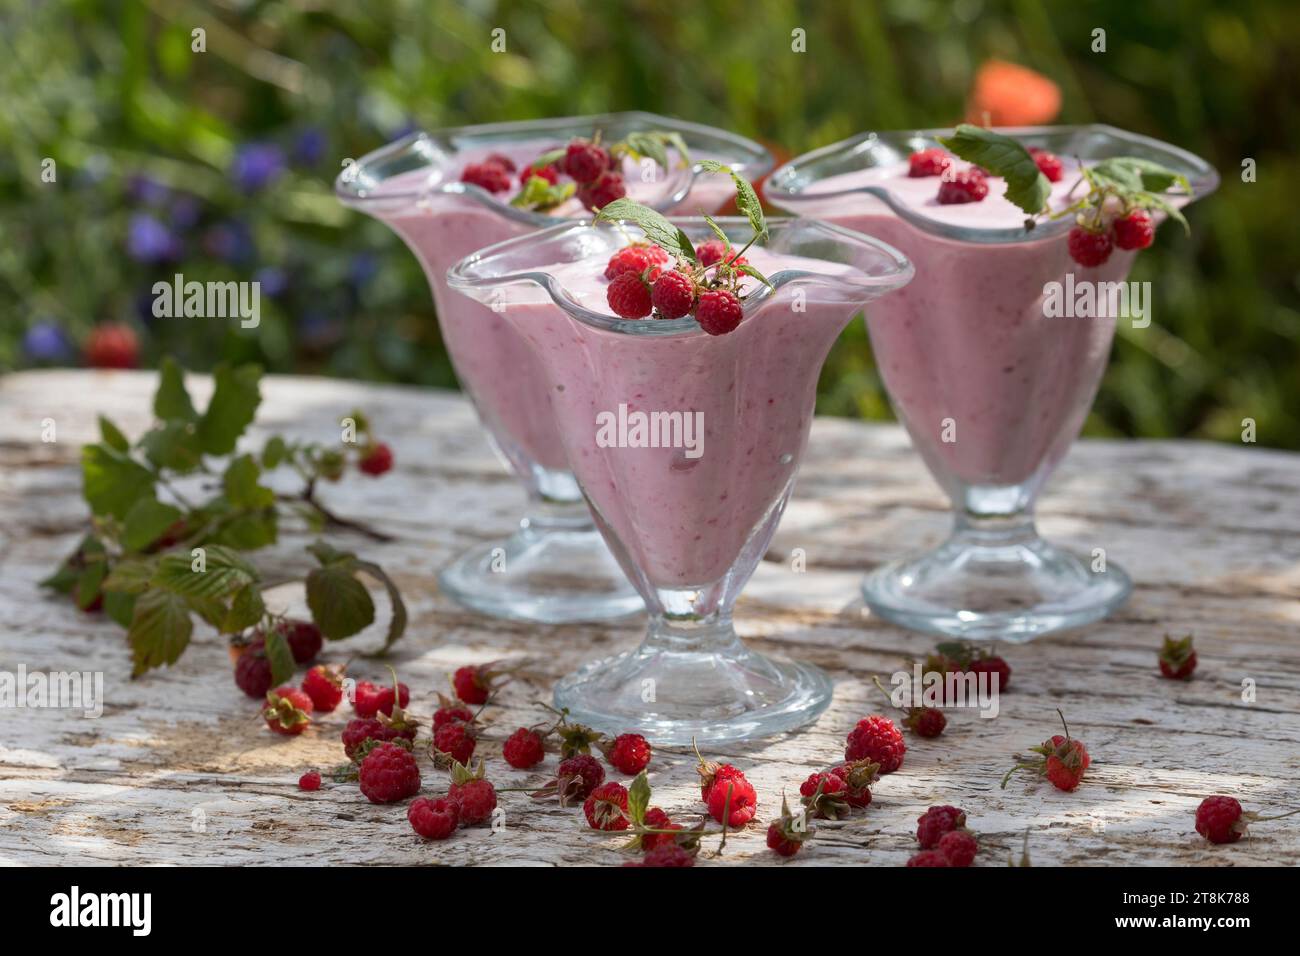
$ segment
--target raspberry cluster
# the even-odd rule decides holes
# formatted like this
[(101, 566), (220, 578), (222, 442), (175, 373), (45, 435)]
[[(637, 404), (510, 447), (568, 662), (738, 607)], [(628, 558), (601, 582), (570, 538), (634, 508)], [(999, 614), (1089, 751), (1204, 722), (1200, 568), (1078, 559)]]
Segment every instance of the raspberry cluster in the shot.
[[(512, 191), (516, 171), (520, 192), (513, 202), (542, 209), (551, 207), (574, 193), (587, 209), (594, 211), (626, 195), (626, 186), (615, 151), (600, 144), (598, 139), (574, 138), (564, 149), (544, 154), (520, 170), (511, 158), (501, 153), (494, 153), (477, 162), (468, 163), (461, 171), (460, 180), (494, 194)], [(556, 190), (562, 175), (573, 180), (567, 191)], [(533, 187), (540, 187), (537, 198), (532, 198)]]

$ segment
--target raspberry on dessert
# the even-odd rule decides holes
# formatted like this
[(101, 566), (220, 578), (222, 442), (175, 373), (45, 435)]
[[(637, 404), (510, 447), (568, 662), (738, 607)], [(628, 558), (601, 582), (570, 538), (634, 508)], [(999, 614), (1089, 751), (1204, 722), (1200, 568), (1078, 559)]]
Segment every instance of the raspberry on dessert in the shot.
[(610, 257), (603, 275), (608, 281), (623, 273), (629, 272), (646, 274), (648, 279), (653, 280), (661, 273), (659, 267), (669, 262), (670, 257), (666, 251), (658, 246), (641, 243), (633, 243), (618, 250)]
[(634, 776), (646, 768), (652, 758), (652, 749), (645, 737), (639, 734), (624, 734), (615, 738), (613, 742), (603, 749), (607, 760), (623, 774)]
[(544, 759), (545, 749), (542, 736), (537, 730), (521, 727), (512, 733), (503, 746), (503, 756), (508, 764), (517, 769), (527, 769), (537, 765)]
[(398, 693), (395, 694), (393, 687), (380, 685), (367, 681), (357, 681), (354, 690), (353, 708), (357, 716), (364, 718), (372, 717), (381, 712), (392, 717), (395, 700), (398, 707), (405, 708), (409, 702), (409, 688), (403, 683), (398, 683)]
[(1193, 637), (1189, 635), (1181, 639), (1173, 639), (1166, 634), (1158, 659), (1162, 676), (1170, 679), (1189, 680), (1197, 667), (1197, 656), (1193, 646)]
[(577, 192), (577, 196), (586, 208), (592, 211), (598, 211), (611, 202), (626, 195), (626, 186), (622, 176), (614, 172), (606, 172), (593, 182), (588, 183), (580, 187)]
[(466, 826), (481, 824), (489, 819), (497, 805), (497, 795), (493, 784), (484, 777), (484, 767), (481, 759), (477, 768), (473, 773), (466, 767), (458, 763), (452, 766), (452, 782), (448, 791), (448, 796), (458, 807), (460, 824)]
[(307, 729), (314, 706), (307, 694), (289, 685), (285, 685), (267, 693), (267, 703), (261, 713), (268, 727), (277, 733), (290, 736), (300, 735)]
[(553, 164), (539, 167), (533, 166), (528, 166), (523, 169), (520, 175), (520, 186), (526, 186), (529, 179), (534, 177), (542, 179), (551, 186), (558, 185), (559, 171)]
[(988, 195), (988, 185), (986, 175), (975, 169), (967, 169), (943, 178), (940, 185), (937, 198), (940, 204), (958, 204), (981, 201)]
[(616, 782), (606, 782), (595, 788), (586, 799), (583, 806), (585, 816), (591, 828), (606, 831), (620, 831), (626, 829), (630, 823), (627, 814), (628, 791), (624, 786)]
[(493, 163), (503, 168), (508, 172), (514, 172), (516, 169), (516, 163), (508, 156), (502, 153), (492, 153), (484, 159), (484, 163)]
[(690, 313), (695, 303), (695, 286), (692, 278), (681, 271), (666, 271), (655, 280), (652, 289), (652, 303), (664, 319), (677, 319)]
[(607, 302), (612, 311), (621, 318), (632, 319), (643, 318), (651, 314), (653, 307), (652, 295), (650, 286), (640, 274), (633, 272), (624, 272), (615, 277), (610, 283), (607, 290)]
[(510, 170), (497, 162), (486, 161), (468, 164), (463, 170), (460, 178), (462, 182), (475, 185), (491, 193), (505, 192), (511, 190), (511, 179)]
[(953, 162), (952, 157), (944, 150), (938, 147), (931, 147), (912, 153), (909, 157), (909, 177), (916, 178), (928, 177), (941, 175)]
[(696, 319), (702, 329), (709, 335), (720, 335), (727, 334), (735, 330), (744, 318), (743, 307), (737, 296), (724, 288), (703, 292), (699, 297), (696, 312)]
[(322, 780), (320, 773), (316, 771), (309, 771), (301, 776), (298, 782), (299, 789), (303, 791), (317, 791), (321, 788)]
[(568, 144), (562, 163), (564, 171), (579, 184), (586, 184), (595, 181), (610, 167), (610, 155), (603, 149), (590, 141), (575, 139)]
[(1123, 250), (1139, 250), (1149, 247), (1154, 240), (1155, 228), (1151, 215), (1145, 210), (1135, 209), (1123, 216), (1116, 218), (1112, 225), (1115, 246)]
[(392, 469), (394, 461), (394, 456), (389, 444), (380, 442), (368, 446), (363, 452), (358, 462), (358, 467), (361, 472), (373, 477), (377, 477)]
[(413, 741), (417, 733), (417, 728), (404, 722), (400, 725), (373, 718), (355, 718), (349, 721), (340, 735), (346, 755), (354, 761), (370, 741), (375, 744), (400, 740)]
[(918, 818), (917, 839), (922, 849), (931, 849), (937, 847), (943, 836), (951, 832), (964, 829), (966, 821), (966, 815), (963, 809), (947, 805), (929, 807), (922, 816)]
[(1105, 263), (1112, 253), (1112, 241), (1110, 233), (1105, 230), (1093, 230), (1080, 225), (1073, 225), (1069, 231), (1067, 243), (1070, 257), (1078, 264), (1085, 267), (1096, 267)]
[(467, 764), (472, 757), (476, 746), (476, 734), (471, 724), (460, 722), (448, 722), (436, 728), (433, 739), (433, 748), (440, 754), (446, 755), (462, 764)]
[(892, 773), (902, 766), (906, 748), (902, 734), (890, 719), (880, 715), (873, 715), (859, 721), (846, 738), (845, 760), (850, 762), (867, 759), (878, 764), (880, 774)]
[(317, 665), (308, 671), (302, 682), (302, 689), (310, 698), (316, 711), (322, 713), (333, 712), (341, 702), (344, 694), (342, 683), (342, 668), (336, 665)]
[(459, 821), (459, 806), (450, 798), (437, 798), (419, 797), (412, 802), (408, 809), (408, 820), (413, 830), (423, 838), (433, 840), (442, 840), (447, 838), (457, 829)]
[(967, 867), (971, 866), (978, 850), (978, 843), (973, 835), (963, 830), (952, 830), (942, 836), (937, 845), (938, 851), (944, 855), (952, 867)]
[(252, 642), (243, 652), (235, 663), (234, 678), (238, 687), (250, 698), (264, 699), (272, 684), (272, 665), (266, 654), (264, 642), (260, 639)]
[(1028, 151), (1033, 158), (1040, 171), (1049, 181), (1054, 183), (1060, 181), (1064, 173), (1063, 163), (1055, 154), (1036, 147), (1029, 147)]
[[(673, 823), (667, 813), (658, 807), (652, 807), (647, 810), (643, 820), (643, 824), (647, 829), (660, 830), (680, 831), (684, 829), (682, 825)], [(646, 833), (640, 835), (640, 845), (643, 852), (648, 852), (659, 846), (673, 844), (676, 840), (674, 833)]]
[(725, 259), (729, 264), (736, 266), (748, 264), (747, 258), (737, 254), (734, 250), (728, 253), (726, 244), (721, 240), (709, 240), (697, 247), (696, 252), (697, 261), (699, 265), (706, 268), (720, 263)]
[(371, 803), (390, 803), (405, 799), (418, 793), (421, 781), (419, 769), (414, 755), (406, 748), (390, 742), (380, 744), (368, 753), (359, 768), (359, 785), (361, 791)]
[(906, 864), (907, 868), (918, 867), (950, 867), (951, 865), (947, 857), (937, 849), (924, 850), (911, 857)]

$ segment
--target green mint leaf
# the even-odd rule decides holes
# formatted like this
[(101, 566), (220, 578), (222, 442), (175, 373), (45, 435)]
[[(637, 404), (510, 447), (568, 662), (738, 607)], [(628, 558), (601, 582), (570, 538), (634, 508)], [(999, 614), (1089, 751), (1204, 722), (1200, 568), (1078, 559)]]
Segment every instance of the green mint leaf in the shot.
[(124, 529), (121, 541), (124, 549), (131, 552), (143, 551), (159, 539), (168, 528), (183, 517), (182, 512), (177, 508), (159, 501), (153, 497), (140, 497), (126, 514), (124, 520)]
[(384, 654), (403, 635), (407, 625), (408, 615), (404, 601), (395, 583), (378, 564), (367, 561), (357, 561), (356, 568), (377, 578), (384, 586), (389, 596), (392, 607), (392, 616), (385, 642), (377, 654)]
[(669, 222), (661, 213), (627, 198), (620, 198), (604, 206), (598, 213), (594, 221), (628, 221), (640, 227), (648, 240), (671, 254), (694, 262), (696, 258), (694, 247), (683, 231)]
[(191, 553), (164, 555), (160, 560), (152, 582), (153, 587), (179, 595), (203, 598), (221, 598), (259, 579), (257, 571), (244, 558), (228, 548), (218, 545), (209, 545), (203, 548), (203, 570), (196, 570), (195, 559)]
[(98, 516), (111, 516), (121, 519), (140, 498), (154, 495), (154, 477), (147, 469), (124, 454), (102, 444), (83, 445), (82, 454), (83, 494), (93, 513)]
[(691, 161), (689, 148), (681, 134), (676, 132), (669, 132), (661, 135), (663, 135), (669, 145), (673, 147), (679, 154), (683, 166), (689, 165)]
[(176, 419), (191, 421), (197, 417), (193, 404), (183, 382), (183, 375), (179, 366), (171, 356), (165, 356), (160, 363), (160, 379), (153, 406), (155, 416), (163, 421)]
[(223, 476), (223, 489), (230, 504), (237, 509), (262, 509), (272, 506), (275, 500), (275, 494), (271, 489), (259, 484), (261, 470), (253, 456), (248, 453), (234, 458), (229, 464)]
[(523, 189), (511, 201), (511, 205), (520, 208), (542, 211), (560, 205), (574, 195), (576, 188), (575, 183), (569, 182), (553, 185), (541, 177), (531, 176), (527, 181)]
[(643, 826), (651, 795), (651, 789), (645, 771), (641, 771), (629, 787), (627, 804), (629, 816), (634, 826)]
[(117, 452), (125, 453), (129, 452), (130, 444), (125, 435), (108, 419), (100, 414), (98, 420), (102, 443)]
[(193, 626), (190, 609), (182, 596), (160, 588), (151, 588), (137, 598), (127, 638), (133, 650), (133, 678), (150, 669), (175, 663), (188, 645), (192, 634)]
[(213, 374), (215, 386), (211, 401), (198, 423), (199, 446), (206, 454), (225, 455), (233, 451), (239, 438), (253, 419), (261, 400), (259, 386), (262, 370), (254, 364), (232, 368), (224, 364), (217, 367)]
[(939, 142), (956, 156), (981, 167), (991, 174), (1003, 178), (1007, 184), (1006, 198), (1032, 217), (1044, 212), (1051, 190), (1051, 184), (1038, 168), (1034, 159), (1023, 145), (1011, 137), (969, 124), (959, 124), (951, 137), (939, 137)]
[(749, 264), (745, 263), (734, 267), (740, 273), (756, 279), (770, 289), (774, 289), (770, 281), (760, 272)]
[(669, 165), (665, 142), (662, 134), (658, 134), (651, 132), (634, 132), (629, 134), (624, 141), (627, 152), (635, 159), (643, 157), (648, 157), (662, 169), (667, 170)]
[(1123, 184), (1124, 188), (1131, 191), (1164, 192), (1176, 186), (1183, 192), (1190, 195), (1192, 191), (1190, 184), (1185, 176), (1155, 161), (1136, 157), (1110, 157), (1089, 168), (1090, 174)]
[(718, 238), (722, 242), (727, 253), (730, 253), (731, 247), (730, 239), (714, 218), (706, 214), (703, 217), (709, 227)]
[(751, 183), (730, 167), (712, 160), (701, 160), (697, 165), (704, 172), (726, 173), (731, 176), (736, 190), (736, 205), (740, 212), (746, 216), (757, 237), (761, 239), (768, 237), (768, 229), (760, 200)]
[(197, 469), (203, 460), (195, 424), (181, 419), (173, 419), (154, 427), (142, 437), (139, 444), (146, 457), (155, 467), (184, 474)]
[(354, 576), (355, 564), (351, 561), (337, 561), (311, 571), (306, 579), (306, 598), (313, 620), (320, 628), (323, 636), (332, 641), (352, 636), (371, 624), (375, 618), (374, 604), (366, 587)]
[(294, 657), (286, 639), (279, 628), (273, 628), (265, 633), (265, 648), (268, 659), (271, 665), (273, 686), (278, 686), (291, 678), (295, 669)]

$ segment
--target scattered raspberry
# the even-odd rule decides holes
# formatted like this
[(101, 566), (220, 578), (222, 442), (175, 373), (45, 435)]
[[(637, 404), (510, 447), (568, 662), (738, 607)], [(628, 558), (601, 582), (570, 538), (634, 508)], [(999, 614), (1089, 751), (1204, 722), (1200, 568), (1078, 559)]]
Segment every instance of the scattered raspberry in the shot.
[(948, 805), (929, 807), (922, 816), (918, 818), (917, 840), (922, 849), (931, 849), (937, 847), (942, 837), (949, 832), (965, 829), (966, 817), (964, 810)]
[(452, 676), (451, 682), (456, 696), (463, 702), (471, 705), (478, 706), (486, 703), (489, 697), (499, 686), (493, 683), (495, 678), (508, 672), (499, 666), (499, 661), (475, 666), (464, 666), (456, 670)]
[(310, 698), (316, 711), (320, 713), (329, 713), (335, 710), (341, 702), (344, 694), (342, 684), (342, 668), (336, 665), (317, 665), (309, 670), (302, 680), (302, 689)]
[(700, 777), (701, 791), (701, 799), (707, 802), (709, 793), (718, 782), (729, 780), (745, 780), (744, 772), (732, 765), (716, 763), (711, 761), (706, 761), (696, 748), (696, 753), (698, 762), (696, 770)]
[(91, 368), (128, 369), (137, 367), (139, 356), (139, 343), (135, 332), (125, 324), (109, 322), (96, 325), (89, 334), (84, 347), (85, 361)]
[(709, 792), (706, 801), (710, 815), (719, 823), (725, 823), (729, 828), (738, 829), (747, 825), (753, 818), (757, 811), (758, 801), (755, 789), (742, 775), (717, 780)]
[[(646, 812), (643, 823), (645, 827), (655, 830), (666, 830), (679, 831), (683, 829), (682, 825), (673, 823), (667, 813), (658, 807), (651, 807)], [(640, 835), (640, 847), (644, 852), (648, 852), (660, 846), (674, 844), (676, 841), (673, 833), (646, 833)]]
[(671, 867), (693, 867), (695, 855), (690, 851), (675, 843), (659, 845), (647, 853), (640, 862), (628, 862), (623, 864), (624, 867), (652, 867), (656, 868)]
[(267, 702), (261, 714), (270, 729), (284, 735), (295, 736), (304, 732), (310, 724), (310, 717), (314, 709), (311, 699), (304, 692), (286, 684), (267, 694)]
[(1065, 735), (1056, 735), (1032, 750), (1040, 757), (1028, 760), (1020, 760), (1003, 777), (1001, 785), (1004, 789), (1012, 774), (1019, 769), (1031, 770), (1047, 779), (1060, 790), (1071, 792), (1076, 789), (1091, 761), (1090, 757), (1083, 742), (1071, 738), (1063, 715), (1058, 708), (1058, 714), (1066, 731)]
[(1041, 173), (1051, 182), (1055, 183), (1062, 179), (1064, 172), (1063, 162), (1054, 154), (1036, 147), (1030, 147), (1028, 151), (1034, 159)]
[(1076, 224), (1070, 229), (1067, 242), (1069, 255), (1077, 263), (1085, 267), (1095, 267), (1107, 262), (1112, 250), (1112, 241), (1109, 232), (1092, 230)]
[(459, 808), (455, 801), (448, 798), (433, 799), (426, 797), (419, 797), (412, 802), (408, 809), (408, 820), (413, 830), (423, 838), (433, 840), (442, 840), (447, 838), (457, 829), (459, 821)]
[(971, 866), (978, 850), (978, 843), (973, 835), (962, 830), (952, 830), (941, 837), (937, 846), (938, 851), (946, 857), (950, 866), (955, 867), (967, 867)]
[(558, 184), (559, 176), (559, 171), (554, 164), (539, 167), (529, 166), (524, 168), (520, 175), (520, 186), (526, 186), (529, 179), (536, 177), (541, 179), (553, 186)]
[(359, 760), (368, 742), (385, 743), (398, 740), (413, 741), (417, 733), (416, 725), (404, 722), (399, 723), (373, 718), (356, 718), (348, 722), (341, 735), (346, 755), (353, 760)]
[(279, 622), (278, 628), (285, 638), (296, 663), (303, 664), (311, 662), (320, 652), (323, 642), (322, 634), (318, 626), (312, 622), (296, 619), (286, 618)]
[(395, 699), (399, 707), (404, 708), (409, 704), (409, 688), (404, 684), (398, 684), (398, 694), (392, 687), (375, 684), (369, 681), (357, 681), (354, 691), (353, 707), (357, 716), (364, 718), (372, 717), (381, 712), (387, 715), (392, 716)]
[(735, 330), (744, 317), (743, 308), (737, 296), (732, 292), (722, 289), (703, 292), (699, 297), (696, 314), (697, 321), (703, 330), (710, 335), (723, 335)]
[(418, 794), (421, 781), (419, 769), (415, 757), (408, 749), (391, 742), (381, 744), (369, 752), (360, 765), (359, 774), (360, 789), (370, 802), (379, 804), (399, 801)]
[(605, 173), (610, 163), (610, 157), (606, 151), (595, 144), (584, 140), (575, 139), (568, 144), (562, 163), (564, 171), (579, 184), (592, 183)]
[(940, 204), (960, 204), (981, 201), (988, 195), (988, 185), (986, 176), (981, 172), (973, 168), (957, 172), (950, 177), (945, 177), (940, 185), (937, 198)]
[(605, 774), (600, 762), (588, 754), (579, 754), (563, 760), (559, 765), (556, 779), (536, 792), (532, 796), (537, 799), (553, 796), (558, 796), (561, 806), (585, 800), (604, 780)]
[(946, 717), (941, 710), (931, 707), (911, 707), (903, 723), (919, 736), (925, 738), (935, 738), (942, 734), (946, 726)]
[(851, 807), (862, 809), (869, 806), (873, 796), (870, 787), (879, 779), (879, 765), (868, 759), (862, 759), (841, 765), (831, 771), (840, 777), (847, 784), (841, 798)]
[(912, 153), (909, 157), (909, 177), (916, 178), (928, 177), (941, 175), (953, 162), (952, 157), (942, 149), (937, 147), (931, 147)]
[(867, 759), (879, 764), (879, 773), (886, 774), (894, 772), (902, 766), (906, 748), (902, 734), (890, 719), (879, 715), (873, 715), (859, 721), (855, 727), (847, 736), (845, 756), (846, 762)]
[(648, 273), (650, 279), (654, 279), (660, 272), (658, 267), (668, 263), (670, 257), (666, 251), (656, 245), (641, 243), (633, 243), (618, 250), (612, 255), (607, 264), (604, 275), (608, 281), (625, 272)]
[(639, 273), (625, 272), (612, 279), (607, 290), (607, 302), (611, 310), (618, 316), (628, 319), (643, 318), (651, 314), (653, 308), (652, 293), (649, 285)]
[(466, 183), (475, 185), (491, 193), (505, 192), (511, 190), (511, 181), (510, 170), (499, 163), (490, 161), (467, 164), (461, 174), (461, 181)]
[(996, 682), (990, 676), (990, 686), (1001, 692), (1009, 689), (1011, 668), (1002, 657), (989, 653), (986, 649), (967, 642), (949, 642), (938, 645), (935, 652), (927, 657), (923, 669), (925, 673), (939, 672), (945, 676), (943, 699), (945, 703), (955, 703), (948, 699), (948, 683), (946, 679), (948, 674), (985, 673), (998, 676)]
[(521, 727), (516, 730), (506, 741), (503, 748), (503, 756), (509, 765), (518, 769), (529, 769), (544, 760), (545, 751), (543, 737), (537, 730)]
[(481, 759), (475, 772), (471, 772), (467, 767), (458, 763), (452, 766), (452, 781), (447, 796), (458, 805), (460, 824), (468, 826), (479, 824), (488, 820), (497, 805), (497, 795), (493, 784), (484, 778), (484, 766)]
[(1146, 210), (1136, 209), (1124, 216), (1116, 218), (1112, 225), (1115, 245), (1122, 250), (1139, 250), (1149, 247), (1154, 240), (1155, 228), (1152, 218)]
[(606, 782), (595, 788), (586, 799), (583, 806), (584, 813), (590, 826), (594, 829), (609, 831), (620, 831), (626, 829), (630, 822), (627, 816), (628, 791), (624, 786), (616, 782)]
[(615, 738), (613, 743), (603, 748), (607, 761), (624, 775), (634, 776), (646, 768), (652, 758), (652, 749), (645, 737), (639, 734), (624, 734)]
[(303, 791), (317, 791), (321, 788), (322, 780), (320, 773), (316, 771), (309, 771), (301, 776), (298, 782), (299, 789)]
[(971, 662), (969, 670), (977, 674), (982, 673), (990, 673), (990, 688), (999, 692), (1004, 692), (1008, 690), (1011, 673), (1011, 668), (1001, 656), (992, 655), (978, 658)]
[(264, 699), (272, 684), (272, 668), (270, 660), (266, 655), (264, 643), (260, 640), (255, 640), (243, 652), (235, 663), (234, 678), (238, 687), (250, 698)]
[(359, 470), (364, 473), (373, 477), (377, 477), (387, 472), (393, 467), (394, 457), (390, 446), (385, 443), (379, 442), (367, 446), (363, 451), (358, 463)]
[(508, 172), (514, 172), (517, 168), (515, 162), (507, 155), (500, 153), (493, 153), (485, 158), (484, 163), (492, 163), (502, 167)]
[(1247, 827), (1241, 820), (1243, 813), (1240, 802), (1229, 796), (1218, 795), (1205, 798), (1197, 809), (1195, 827), (1197, 832), (1214, 844), (1236, 843), (1246, 831)]
[(440, 705), (433, 715), (433, 727), (436, 729), (444, 724), (457, 721), (468, 723), (474, 721), (474, 713), (466, 706), (451, 700), (443, 695), (438, 694)]
[(471, 724), (460, 722), (448, 722), (434, 730), (433, 747), (439, 754), (444, 755), (461, 764), (468, 764), (473, 755), (476, 745), (476, 734)]
[(1166, 635), (1159, 656), (1159, 665), (1163, 678), (1186, 680), (1190, 679), (1197, 666), (1197, 656), (1193, 647), (1193, 639), (1191, 635), (1181, 639), (1174, 639)]
[(844, 778), (832, 770), (812, 773), (800, 786), (802, 802), (812, 816), (823, 819), (839, 819), (849, 814), (850, 805), (847, 799), (848, 785)]
[(691, 277), (681, 272), (673, 270), (662, 273), (652, 286), (652, 303), (664, 319), (675, 319), (688, 315), (694, 306), (695, 296), (695, 286)]
[(622, 176), (613, 172), (605, 172), (596, 181), (582, 186), (577, 190), (577, 196), (586, 208), (592, 211), (597, 211), (617, 199), (622, 198), (626, 195), (626, 187)]
[(782, 857), (793, 857), (802, 847), (804, 842), (813, 836), (814, 829), (807, 825), (806, 816), (802, 815), (798, 817), (791, 813), (788, 803), (783, 793), (781, 815), (776, 819), (771, 821), (767, 831), (766, 842), (768, 847)]
[(947, 867), (951, 865), (945, 855), (938, 849), (920, 851), (909, 859), (906, 865), (908, 868), (915, 867)]

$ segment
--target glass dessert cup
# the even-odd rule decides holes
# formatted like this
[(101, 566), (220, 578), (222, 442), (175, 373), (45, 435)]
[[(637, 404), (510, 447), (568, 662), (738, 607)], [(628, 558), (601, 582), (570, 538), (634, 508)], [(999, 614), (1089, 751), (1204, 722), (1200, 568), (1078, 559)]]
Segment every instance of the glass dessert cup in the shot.
[[(934, 201), (938, 178), (905, 179), (909, 153), (934, 145), (947, 130), (864, 134), (793, 160), (769, 178), (764, 195), (782, 210), (827, 219), (847, 228), (868, 231), (898, 247), (916, 266), (917, 282), (868, 309), (866, 321), (878, 367), (895, 410), (929, 469), (954, 505), (954, 526), (950, 537), (931, 553), (885, 565), (865, 578), (861, 590), (871, 611), (905, 627), (946, 636), (1026, 642), (1044, 633), (1098, 621), (1123, 603), (1131, 591), (1130, 577), (1098, 547), (1086, 558), (1045, 543), (1035, 529), (1034, 508), (1038, 494), (1077, 436), (1094, 399), (1109, 354), (1116, 319), (1047, 317), (1044, 305), (1047, 283), (1125, 281), (1135, 253), (1116, 250), (1102, 266), (1084, 269), (1069, 258), (1066, 239), (1072, 216), (1023, 228), (1024, 213), (1001, 197), (1001, 181), (983, 202), (943, 207)], [(1100, 125), (1000, 130), (1070, 161), (1065, 175), (1053, 188), (1053, 209), (1078, 180), (1074, 157), (1087, 164), (1116, 155), (1151, 159), (1186, 175), (1197, 199), (1216, 188), (1218, 177), (1205, 161), (1167, 144)]]
[(494, 616), (550, 623), (600, 620), (638, 612), (644, 607), (597, 532), (565, 457), (552, 417), (545, 374), (529, 348), (498, 314), (470, 299), (448, 294), (445, 271), (474, 250), (575, 217), (591, 216), (575, 199), (545, 214), (509, 205), (510, 193), (495, 194), (458, 180), (464, 166), (498, 152), (509, 156), (521, 169), (547, 150), (600, 130), (604, 142), (614, 142), (635, 131), (659, 130), (681, 134), (691, 155), (688, 165), (670, 147), (671, 169), (626, 160), (624, 170), (629, 196), (662, 211), (714, 211), (735, 194), (730, 176), (700, 171), (698, 160), (714, 158), (756, 179), (771, 168), (771, 157), (759, 144), (721, 131), (646, 113), (635, 112), (528, 122), (486, 125), (413, 134), (362, 158), (338, 177), (335, 194), (344, 204), (376, 217), (398, 233), (419, 260), (428, 278), (442, 336), (460, 383), (473, 404), (495, 450), (523, 483), (530, 504), (517, 532), (505, 540), (489, 541), (473, 548), (439, 573), (440, 587), (461, 605)]
[[(635, 730), (662, 744), (733, 740), (775, 734), (814, 720), (830, 701), (831, 683), (818, 668), (757, 655), (738, 638), (732, 622), (733, 605), (771, 540), (792, 488), (813, 416), (818, 375), (832, 342), (863, 304), (908, 282), (912, 267), (897, 251), (874, 239), (807, 219), (771, 223), (770, 238), (746, 256), (772, 282), (744, 298), (744, 318), (732, 333), (710, 337), (693, 318), (624, 320), (608, 313), (602, 269), (612, 252), (641, 234), (635, 226), (563, 225), (486, 249), (457, 265), (447, 277), (451, 287), (497, 308), (533, 348), (548, 373), (557, 428), (599, 528), (649, 610), (650, 624), (638, 649), (586, 665), (557, 684), (554, 697), (578, 721), (615, 734)], [(666, 440), (652, 447), (629, 431), (618, 440), (600, 424), (622, 413), (673, 416), (694, 423), (702, 443)], [(721, 225), (738, 246), (753, 234), (746, 220), (722, 219)], [(696, 243), (713, 236), (701, 219), (674, 220)]]

